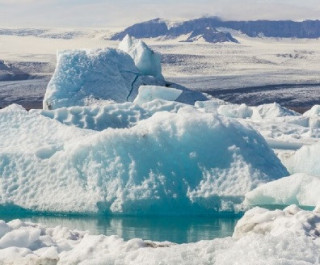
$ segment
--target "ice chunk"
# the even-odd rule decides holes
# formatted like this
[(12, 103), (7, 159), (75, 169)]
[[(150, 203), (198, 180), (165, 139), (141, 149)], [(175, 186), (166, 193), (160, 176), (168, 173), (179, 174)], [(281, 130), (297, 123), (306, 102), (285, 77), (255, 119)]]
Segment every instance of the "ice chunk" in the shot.
[(260, 135), (256, 131), (233, 120), (200, 112), (191, 107), (181, 108), (176, 113), (158, 112), (149, 118), (138, 121), (134, 127), (119, 129), (107, 129), (101, 132), (68, 126), (34, 112), (23, 112), (4, 109), (0, 111), (0, 190), (1, 194), (0, 203), (4, 205), (11, 204), (24, 208), (39, 211), (62, 212), (131, 214), (210, 214), (220, 210), (234, 210), (242, 201), (246, 193), (261, 184), (284, 176), (288, 173)]
[(82, 106), (91, 104), (101, 100), (109, 100), (119, 102), (132, 101), (137, 95), (138, 88), (142, 83), (153, 85), (164, 85), (164, 81), (156, 79), (152, 77), (142, 76), (129, 55), (119, 50), (113, 49), (99, 49), (97, 50), (82, 50), (66, 51), (58, 53), (58, 60), (55, 72), (48, 85), (43, 102), (44, 109), (56, 109), (61, 107)]
[(55, 109), (61, 107), (65, 107), (79, 105), (85, 105), (85, 101), (91, 98), (108, 99), (120, 102), (126, 101), (139, 72), (130, 56), (125, 53), (112, 49), (100, 49), (98, 50), (82, 50), (66, 51), (58, 53), (57, 66), (55, 72), (48, 85), (44, 99), (44, 109)]
[(291, 116), (299, 116), (300, 114), (294, 111), (293, 111), (281, 106), (280, 104), (276, 103), (271, 103), (273, 104), (268, 104), (260, 105), (256, 107), (252, 107), (253, 111), (253, 117), (251, 118), (258, 119), (270, 119), (278, 117)]
[(237, 105), (229, 104), (231, 105), (222, 105), (218, 107), (218, 113), (227, 117), (236, 118), (240, 118), (244, 119), (247, 118), (251, 118), (251, 117), (253, 113), (252, 109), (245, 104)]
[(319, 117), (320, 115), (320, 105), (314, 105), (312, 108), (304, 113), (303, 116), (308, 117)]
[(314, 105), (312, 108), (304, 113), (303, 116), (309, 118), (309, 123), (310, 127), (314, 130), (315, 129), (320, 129), (320, 105)]
[(212, 113), (216, 113), (218, 112), (218, 108), (223, 105), (226, 105), (231, 104), (227, 102), (216, 98), (214, 98), (209, 100), (203, 101), (196, 101), (194, 105), (197, 108), (204, 112)]
[(235, 238), (241, 238), (251, 233), (265, 235), (282, 236), (286, 237), (285, 234), (289, 232), (297, 236), (297, 237), (302, 236), (319, 237), (320, 233), (320, 214), (315, 211), (314, 212), (304, 211), (295, 205), (290, 205), (282, 211), (281, 210), (269, 211), (269, 210), (257, 207), (250, 210), (237, 222), (233, 236)]
[(300, 206), (312, 206), (314, 207), (320, 204), (320, 178), (311, 176), (304, 174), (295, 174), (288, 177), (286, 177), (264, 184), (246, 194), (246, 198), (245, 203), (248, 205), (256, 205), (260, 206), (273, 205), (282, 205), (287, 206), (292, 204), (296, 204)]
[(139, 70), (142, 75), (149, 75), (159, 79), (163, 79), (161, 71), (161, 59), (160, 55), (156, 53), (151, 49), (142, 41), (134, 38), (128, 35), (127, 34), (118, 47), (118, 48), (123, 51), (127, 53), (131, 56), (134, 61), (136, 66)]
[(291, 156), (287, 157), (283, 157), (282, 160), (285, 165), (290, 173), (306, 173), (315, 176), (319, 176), (320, 178), (320, 165), (319, 161), (320, 155), (320, 143), (315, 144), (303, 146)]
[(178, 89), (166, 87), (158, 86), (140, 86), (138, 95), (134, 101), (135, 104), (143, 104), (143, 103), (151, 101), (155, 99), (161, 99), (170, 101), (174, 101), (181, 95), (183, 91)]

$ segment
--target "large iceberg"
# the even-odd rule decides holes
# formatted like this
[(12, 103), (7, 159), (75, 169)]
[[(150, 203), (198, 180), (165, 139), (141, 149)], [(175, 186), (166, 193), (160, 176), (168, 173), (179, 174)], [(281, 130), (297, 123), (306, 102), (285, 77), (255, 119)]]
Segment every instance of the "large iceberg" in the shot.
[(43, 102), (44, 109), (56, 109), (61, 107), (80, 106), (87, 105), (98, 100), (110, 100), (118, 102), (132, 101), (137, 96), (139, 85), (144, 84), (164, 85), (165, 81), (142, 75), (135, 65), (131, 57), (126, 53), (119, 50), (106, 48), (107, 49), (89, 50), (85, 50), (63, 51), (58, 54), (56, 69), (48, 85)]
[(125, 53), (112, 49), (105, 49), (101, 50), (80, 50), (59, 52), (57, 60), (57, 66), (54, 74), (48, 85), (44, 99), (44, 109), (55, 109), (61, 107), (65, 107), (79, 105), (86, 105), (86, 100), (95, 99), (107, 99), (122, 102), (126, 101), (132, 89), (139, 74), (138, 70), (135, 66), (130, 56)]
[(137, 122), (135, 126), (117, 129), (109, 128), (100, 132), (69, 126), (35, 112), (27, 112), (19, 107), (11, 106), (0, 111), (0, 189), (1, 193), (0, 204), (10, 207), (14, 205), (30, 210), (46, 212), (108, 213), (119, 214), (210, 214), (219, 211), (235, 210), (241, 203), (246, 193), (261, 184), (287, 175), (288, 173), (260, 135), (256, 131), (233, 120), (198, 111), (190, 106), (172, 113), (165, 111), (157, 112), (149, 118)]
[[(120, 50), (105, 48), (107, 49), (63, 51), (58, 53), (57, 64), (55, 71), (47, 87), (43, 102), (43, 107), (46, 111), (64, 107), (81, 106), (106, 103), (111, 101), (120, 103), (134, 100), (138, 94), (139, 87), (143, 86), (145, 91), (148, 86), (154, 98), (171, 99), (174, 91), (174, 95), (182, 94), (176, 99), (180, 102), (191, 104), (198, 100), (206, 100), (210, 97), (200, 92), (192, 91), (176, 84), (166, 82), (161, 74), (161, 64), (154, 58), (158, 58), (149, 47), (142, 43), (141, 57), (136, 66), (129, 54)], [(159, 63), (160, 71), (158, 75), (154, 74), (152, 68)], [(143, 61), (143, 70), (141, 70), (141, 65)], [(171, 97), (167, 98), (170, 93)]]
[(247, 265), (261, 265), (265, 264), (272, 265), (286, 264), (295, 265), (311, 265), (319, 263), (320, 249), (320, 215), (318, 211), (304, 211), (293, 205), (283, 210), (270, 211), (260, 208), (255, 208), (247, 212), (237, 225), (233, 237), (224, 238), (179, 245), (168, 242), (161, 242), (147, 241), (140, 239), (133, 239), (126, 241), (117, 236), (91, 235), (87, 232), (71, 230), (60, 226), (54, 227), (48, 227), (38, 224), (14, 220), (7, 223), (0, 220), (0, 264), (54, 264), (58, 265), (67, 264), (77, 264), (81, 265), (94, 264), (111, 264), (154, 265), (158, 264), (179, 265), (187, 264), (194, 265), (228, 265), (232, 264)]
[(145, 44), (142, 40), (136, 39), (128, 35), (127, 34), (118, 47), (118, 48), (123, 51), (127, 53), (131, 56), (134, 61), (136, 66), (139, 70), (142, 75), (148, 75), (153, 76), (158, 79), (163, 79), (161, 68), (161, 59), (160, 54), (155, 52)]

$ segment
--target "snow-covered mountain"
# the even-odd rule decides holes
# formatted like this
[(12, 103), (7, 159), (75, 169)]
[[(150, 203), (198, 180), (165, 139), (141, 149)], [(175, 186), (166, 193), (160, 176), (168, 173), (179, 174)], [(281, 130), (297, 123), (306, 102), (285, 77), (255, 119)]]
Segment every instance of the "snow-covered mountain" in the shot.
[(236, 41), (230, 34), (217, 30), (217, 28), (227, 28), (239, 31), (251, 37), (256, 37), (263, 36), (268, 37), (291, 38), (320, 38), (320, 20), (309, 20), (298, 22), (288, 20), (286, 21), (270, 21), (266, 20), (248, 21), (224, 21), (216, 17), (204, 17), (206, 18), (201, 18), (178, 23), (170, 27), (164, 20), (156, 19), (136, 24), (133, 25), (118, 33), (114, 34), (111, 38), (113, 40), (121, 40), (126, 34), (139, 38), (146, 38), (159, 37), (174, 38), (185, 35), (189, 35), (185, 41), (192, 41), (197, 40), (202, 37), (205, 41), (214, 43), (217, 42)]
[(31, 37), (35, 37), (47, 39), (56, 39), (69, 40), (79, 38), (109, 38), (109, 31), (104, 29), (76, 29), (54, 28), (0, 28), (0, 36), (8, 36)]
[(191, 23), (185, 22), (181, 24), (177, 24), (170, 27), (166, 21), (157, 18), (146, 22), (135, 24), (127, 28), (123, 31), (115, 34), (111, 37), (111, 40), (121, 40), (127, 35), (133, 36), (139, 38), (145, 38), (164, 37), (169, 39), (178, 37), (182, 36), (185, 38), (181, 41), (192, 42), (199, 40), (203, 40), (207, 42), (213, 43), (224, 42), (237, 42), (237, 40), (231, 36), (231, 34), (227, 32), (223, 32), (218, 30), (213, 26), (209, 23)]

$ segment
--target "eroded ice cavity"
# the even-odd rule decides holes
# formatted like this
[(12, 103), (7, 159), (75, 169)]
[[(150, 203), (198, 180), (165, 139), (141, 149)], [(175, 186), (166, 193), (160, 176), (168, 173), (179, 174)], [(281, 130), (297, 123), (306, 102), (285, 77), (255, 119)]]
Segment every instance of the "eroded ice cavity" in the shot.
[(155, 99), (160, 99), (170, 101), (174, 101), (181, 95), (183, 91), (178, 89), (168, 87), (150, 86), (140, 86), (139, 88), (139, 92), (137, 96), (134, 101), (134, 103), (140, 105), (144, 103), (152, 101)]
[(292, 204), (296, 204), (300, 206), (312, 206), (314, 207), (320, 204), (320, 177), (308, 176), (310, 175), (299, 173), (301, 174), (296, 174), (273, 181), (262, 185), (246, 194), (245, 204), (252, 206), (252, 205), (267, 206), (276, 205), (287, 206)]
[(151, 117), (137, 122), (135, 126), (129, 128), (115, 129), (110, 128), (100, 132), (69, 126), (35, 112), (29, 112), (13, 106), (0, 111), (0, 188), (1, 194), (0, 201), (2, 205), (11, 204), (36, 211), (92, 213), (139, 214), (189, 214), (198, 213), (209, 214), (219, 210), (234, 210), (242, 201), (246, 193), (261, 184), (284, 176), (288, 173), (260, 135), (256, 131), (233, 120), (197, 111), (193, 107), (182, 108), (175, 113), (157, 112)]
[(126, 53), (119, 50), (106, 48), (108, 49), (88, 50), (83, 50), (65, 51), (58, 54), (56, 69), (48, 85), (45, 95), (43, 105), (44, 109), (56, 109), (61, 107), (80, 106), (88, 105), (91, 101), (102, 100), (110, 100), (118, 102), (132, 101), (136, 97), (139, 86), (143, 83), (164, 85), (164, 81), (146, 76), (142, 76), (140, 72), (135, 65), (131, 57)]
[(91, 235), (87, 232), (70, 230), (59, 226), (50, 228), (42, 225), (15, 220), (7, 223), (0, 221), (0, 264), (77, 264), (81, 265), (90, 264), (117, 264), (150, 265), (162, 264), (175, 265), (203, 265), (207, 264), (220, 265), (238, 264), (243, 265), (261, 265), (265, 264), (272, 265), (286, 264), (295, 265), (301, 264), (308, 265), (318, 264), (320, 253), (320, 214), (316, 211), (304, 211), (293, 205), (283, 210), (270, 211), (260, 208), (255, 208), (247, 212), (237, 225), (233, 237), (224, 238), (179, 245), (168, 242), (159, 242), (145, 241), (141, 239), (133, 239), (125, 241), (117, 236)]
[(120, 43), (118, 47), (121, 50), (129, 54), (133, 59), (136, 66), (139, 70), (142, 75), (146, 75), (153, 76), (158, 79), (163, 79), (161, 68), (161, 59), (160, 54), (156, 53), (150, 48), (141, 40), (136, 39), (128, 35), (126, 35), (124, 39)]

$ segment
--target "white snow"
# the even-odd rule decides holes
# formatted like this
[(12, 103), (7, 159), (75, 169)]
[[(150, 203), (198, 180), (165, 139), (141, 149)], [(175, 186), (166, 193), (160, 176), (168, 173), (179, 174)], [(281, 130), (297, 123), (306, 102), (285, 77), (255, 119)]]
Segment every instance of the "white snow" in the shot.
[(159, 79), (163, 79), (161, 67), (161, 56), (146, 45), (143, 41), (130, 36), (126, 35), (124, 39), (120, 43), (118, 47), (121, 50), (127, 53), (131, 56), (134, 61), (136, 66), (139, 70), (142, 75), (149, 75)]

